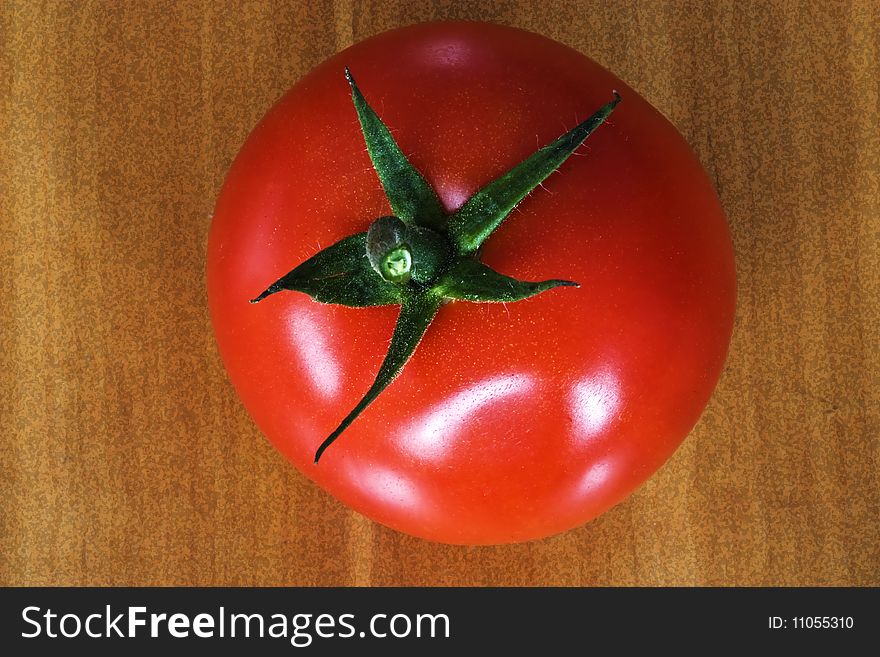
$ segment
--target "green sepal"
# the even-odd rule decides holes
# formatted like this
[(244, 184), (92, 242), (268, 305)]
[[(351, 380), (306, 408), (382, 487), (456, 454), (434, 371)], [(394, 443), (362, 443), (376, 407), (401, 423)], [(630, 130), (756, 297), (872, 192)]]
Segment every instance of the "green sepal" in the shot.
[(521, 281), (502, 274), (471, 257), (458, 260), (439, 280), (433, 289), (443, 297), (474, 302), (511, 302), (526, 299), (556, 287), (564, 286), (571, 287), (578, 287), (577, 283), (571, 281), (556, 279), (537, 282)]
[(357, 307), (388, 305), (401, 303), (401, 291), (397, 286), (384, 280), (371, 268), (366, 251), (366, 233), (359, 233), (346, 238), (322, 250), (276, 281), (250, 302), (256, 303), (279, 291), (288, 290), (303, 292), (312, 297), (315, 301)]
[(420, 173), (409, 161), (399, 147), (388, 129), (364, 98), (348, 68), (345, 68), (345, 74), (351, 88), (352, 97), (370, 158), (381, 182), (394, 214), (404, 222), (435, 228), (441, 226), (445, 220), (442, 207), (433, 189)]
[(586, 120), (548, 145), (539, 150), (515, 167), (478, 191), (448, 220), (447, 231), (459, 253), (466, 254), (475, 252), (503, 221), (515, 207), (522, 200), (567, 160), (595, 129), (605, 121), (620, 100), (619, 94), (615, 91), (614, 100), (606, 104)]
[(374, 382), (363, 398), (332, 433), (325, 439), (316, 452), (314, 462), (318, 462), (324, 452), (357, 417), (363, 412), (396, 377), (414, 352), (436, 314), (442, 300), (439, 296), (430, 292), (424, 292), (404, 297), (399, 316), (392, 337), (389, 349), (385, 357)]

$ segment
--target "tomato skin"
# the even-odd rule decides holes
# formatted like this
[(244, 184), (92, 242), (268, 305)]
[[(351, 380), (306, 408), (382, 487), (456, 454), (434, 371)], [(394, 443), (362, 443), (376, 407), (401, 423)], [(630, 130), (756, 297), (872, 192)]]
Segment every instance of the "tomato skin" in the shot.
[[(236, 390), (259, 427), (297, 468), (346, 504), (377, 521), (416, 536), (449, 543), (486, 544), (529, 540), (562, 531), (589, 521), (625, 497), (666, 461), (697, 421), (720, 375), (731, 335), (735, 303), (735, 271), (730, 237), (719, 201), (698, 160), (675, 128), (632, 89), (582, 54), (539, 35), (490, 23), (427, 23), (387, 32), (355, 45), (324, 62), (293, 87), (255, 128), (229, 173), (217, 204), (208, 245), (208, 294), (219, 350)], [(398, 307), (354, 308), (320, 304), (301, 293), (282, 292), (254, 307), (247, 300), (318, 250), (365, 227), (391, 211), (366, 151), (343, 71), (346, 64), (411, 161), (433, 185), (448, 212), (457, 208), (474, 192), (607, 102), (616, 88), (624, 98), (609, 122), (517, 209), (485, 244), (482, 259), (500, 272), (526, 280), (566, 278), (581, 284), (508, 305), (453, 302), (444, 306), (400, 376), (314, 465), (314, 450), (368, 389), (382, 361), (397, 315)]]

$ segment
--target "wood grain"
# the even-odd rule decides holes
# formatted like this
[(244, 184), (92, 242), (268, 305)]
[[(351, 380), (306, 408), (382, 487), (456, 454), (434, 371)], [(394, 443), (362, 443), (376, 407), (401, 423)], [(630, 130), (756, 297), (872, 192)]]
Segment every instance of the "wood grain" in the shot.
[[(0, 12), (0, 584), (273, 584), (880, 585), (880, 4), (873, 2), (419, 2), (217, 3), (209, 2), (4, 2)], [(481, 19), (528, 28), (571, 45), (611, 69), (641, 92), (679, 127), (709, 170), (728, 214), (736, 248), (740, 294), (734, 341), (719, 388), (699, 424), (670, 462), (632, 497), (593, 523), (548, 540), (506, 547), (462, 548), (427, 543), (383, 528), (347, 510), (289, 466), (258, 432), (229, 386), (214, 346), (204, 290), (204, 253), (213, 203), (229, 164), (251, 128), (278, 97), (313, 66), (354, 41), (399, 25), (439, 18)]]

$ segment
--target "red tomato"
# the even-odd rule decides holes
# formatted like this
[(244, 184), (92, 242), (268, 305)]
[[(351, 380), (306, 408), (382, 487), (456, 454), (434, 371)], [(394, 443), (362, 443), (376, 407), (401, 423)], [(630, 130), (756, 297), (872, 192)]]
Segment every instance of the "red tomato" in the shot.
[[(216, 207), (208, 248), (208, 293), (220, 352), (238, 394), (261, 429), (294, 465), (341, 501), (380, 523), (430, 540), (471, 544), (505, 543), (542, 537), (585, 523), (624, 498), (667, 460), (696, 422), (720, 375), (731, 335), (735, 301), (735, 272), (730, 236), (717, 197), (697, 158), (673, 126), (625, 83), (578, 52), (536, 34), (491, 24), (431, 22), (386, 32), (351, 47), (321, 64), (291, 89), (256, 127), (231, 169)], [(452, 302), (444, 305), (402, 373), (315, 464), (315, 449), (369, 388), (383, 359), (397, 317), (398, 307), (354, 308), (316, 303), (301, 292), (282, 292), (255, 306), (247, 302), (271, 282), (325, 246), (365, 229), (375, 219), (391, 211), (367, 152), (344, 73), (349, 65), (363, 93), (450, 213), (482, 187), (606, 103), (616, 88), (624, 99), (610, 119), (534, 193), (527, 197), (484, 246), (482, 261), (499, 271), (526, 280), (562, 278), (580, 282), (581, 288), (559, 288), (511, 305)]]

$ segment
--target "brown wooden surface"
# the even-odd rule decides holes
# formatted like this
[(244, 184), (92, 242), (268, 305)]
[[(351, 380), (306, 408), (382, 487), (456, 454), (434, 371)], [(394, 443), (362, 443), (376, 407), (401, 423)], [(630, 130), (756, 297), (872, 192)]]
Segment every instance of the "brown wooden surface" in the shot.
[[(0, 512), (0, 584), (567, 584), (880, 584), (880, 97), (880, 2), (559, 3), (330, 2), (289, 4), (18, 2), (0, 4)], [(632, 497), (592, 524), (543, 541), (505, 547), (463, 548), (426, 543), (373, 524), (339, 504), (289, 466), (258, 432), (227, 382), (212, 339), (204, 287), (204, 253), (212, 206), (227, 168), (250, 129), (282, 92), (323, 59), (355, 41), (395, 26), (445, 17), (480, 19), (525, 27), (569, 44), (613, 70), (670, 117), (697, 151), (715, 182), (731, 224), (737, 255), (740, 297), (731, 355), (718, 389), (699, 425), (668, 464)]]

